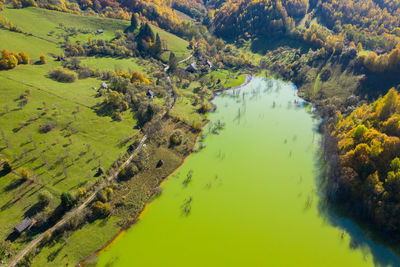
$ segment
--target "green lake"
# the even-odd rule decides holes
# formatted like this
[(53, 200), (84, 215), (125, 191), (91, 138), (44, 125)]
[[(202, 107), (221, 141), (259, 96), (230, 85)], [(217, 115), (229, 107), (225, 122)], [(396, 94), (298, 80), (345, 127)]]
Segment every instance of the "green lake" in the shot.
[[(184, 164), (164, 182), (162, 195), (149, 204), (138, 222), (98, 256), (98, 266), (352, 266), (400, 266), (399, 258), (389, 249), (374, 242), (350, 220), (339, 217), (329, 211), (321, 197), (319, 181), (323, 180), (320, 161), (320, 135), (316, 130), (320, 121), (312, 115), (310, 106), (297, 96), (297, 90), (293, 84), (271, 79), (254, 78), (249, 84), (239, 89), (228, 91), (212, 100), (218, 109), (209, 116), (211, 123), (204, 131), (203, 149), (187, 158)], [(226, 125), (217, 133), (213, 132), (218, 121)]]

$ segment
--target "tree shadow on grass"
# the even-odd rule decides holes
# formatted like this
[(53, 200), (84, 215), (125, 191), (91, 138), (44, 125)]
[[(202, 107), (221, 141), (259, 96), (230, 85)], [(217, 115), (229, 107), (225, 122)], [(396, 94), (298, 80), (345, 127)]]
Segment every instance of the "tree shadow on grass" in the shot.
[(44, 207), (43, 204), (42, 204), (38, 202), (38, 203), (35, 204), (31, 207), (24, 213), (24, 217), (32, 217), (38, 213), (43, 210)]
[(53, 187), (54, 186), (58, 184), (67, 178), (64, 177), (60, 179), (53, 183)]
[(18, 179), (13, 181), (5, 187), (4, 190), (6, 192), (13, 190), (17, 188), (24, 183), (24, 180), (22, 179)]
[(100, 103), (96, 105), (91, 108), (94, 109), (97, 115), (103, 117), (111, 117), (113, 116), (113, 112), (112, 108), (110, 108), (107, 104), (103, 103)]
[(19, 233), (14, 230), (13, 232), (12, 232), (7, 236), (6, 241), (14, 242), (20, 235)]
[(2, 177), (10, 173), (11, 172), (3, 169), (0, 171), (0, 177)]
[(48, 262), (53, 262), (60, 252), (61, 251), (63, 247), (61, 247), (56, 250), (50, 253), (47, 258)]
[[(34, 188), (35, 187), (30, 187), (23, 193), (10, 200), (3, 205), (1, 206), (0, 210), (3, 211), (9, 208), (20, 200), (24, 198), (26, 194), (27, 194), (33, 190)], [(26, 182), (22, 182), (22, 184), (24, 183)]]

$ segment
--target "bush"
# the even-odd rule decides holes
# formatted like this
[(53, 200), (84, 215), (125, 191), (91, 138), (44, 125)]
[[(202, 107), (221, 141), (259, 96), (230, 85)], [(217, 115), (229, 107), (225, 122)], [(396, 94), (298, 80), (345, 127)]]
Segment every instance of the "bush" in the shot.
[(42, 125), (39, 126), (42, 133), (46, 133), (51, 131), (52, 130), (56, 127), (56, 124), (54, 122), (50, 121), (46, 121), (46, 123)]
[(128, 180), (138, 173), (139, 171), (138, 167), (134, 164), (129, 164), (125, 169), (121, 170), (121, 171), (118, 176), (119, 180)]
[(71, 208), (76, 204), (77, 200), (75, 194), (74, 194), (71, 192), (65, 192), (61, 194), (61, 204), (64, 209), (67, 210)]
[(45, 55), (43, 53), (40, 57), (39, 63), (40, 62), (42, 64), (46, 64), (47, 63), (47, 59)]
[(199, 110), (200, 113), (206, 113), (210, 111), (211, 111), (212, 107), (213, 106), (209, 103), (203, 103), (201, 106), (201, 108)]
[(45, 206), (49, 205), (53, 198), (52, 194), (46, 190), (43, 190), (43, 191), (39, 193), (38, 198), (39, 203), (43, 206)]
[(95, 201), (91, 207), (93, 212), (93, 213), (95, 217), (107, 217), (111, 212), (111, 208), (109, 204), (106, 204), (100, 201)]
[(64, 82), (71, 83), (76, 81), (77, 79), (77, 74), (74, 72), (64, 68), (59, 67), (59, 68), (52, 70), (49, 72), (49, 76), (53, 79), (59, 82)]
[(115, 111), (113, 115), (114, 120), (118, 121), (122, 121), (123, 120), (123, 116), (122, 116), (121, 112), (117, 111)]
[(25, 52), (23, 51), (19, 53), (19, 56), (20, 60), (19, 64), (29, 64), (30, 60), (30, 58), (28, 54)]
[(199, 122), (194, 122), (192, 125), (192, 129), (195, 131), (201, 131), (201, 123)]
[(91, 69), (87, 67), (83, 67), (78, 70), (80, 80), (81, 79), (83, 79), (88, 78), (94, 76), (94, 73)]
[(180, 145), (182, 142), (184, 135), (184, 133), (180, 130), (178, 129), (174, 131), (170, 137), (170, 141), (172, 145)]
[(19, 174), (22, 180), (23, 179), (25, 181), (29, 180), (30, 176), (30, 175), (29, 171), (25, 168), (21, 168), (19, 171)]
[(102, 190), (97, 193), (97, 199), (102, 202), (104, 203), (109, 201), (111, 195), (113, 191), (111, 188), (107, 188)]
[(7, 50), (2, 50), (2, 56), (0, 60), (0, 69), (11, 69), (15, 68), (18, 64), (18, 60), (15, 53), (11, 52)]

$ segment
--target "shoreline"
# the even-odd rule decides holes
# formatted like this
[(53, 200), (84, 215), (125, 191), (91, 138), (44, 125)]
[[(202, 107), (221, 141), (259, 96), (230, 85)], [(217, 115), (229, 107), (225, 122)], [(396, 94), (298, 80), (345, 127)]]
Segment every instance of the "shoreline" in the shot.
[[(76, 264), (76, 266), (81, 267), (86, 266), (87, 262), (88, 261), (94, 258), (107, 249), (116, 241), (128, 230), (136, 224), (141, 218), (148, 207), (154, 194), (153, 193), (146, 202), (143, 208), (138, 215), (132, 222), (127, 225), (123, 227), (105, 244), (101, 248), (97, 250), (93, 253)], [(212, 105), (212, 110), (209, 112), (214, 112), (216, 108), (215, 104), (211, 102), (220, 93), (227, 91), (239, 89), (247, 85), (252, 81), (254, 76), (247, 73), (245, 82), (237, 86), (215, 91), (214, 95), (209, 99)], [(209, 123), (209, 119), (203, 126), (201, 130), (195, 139), (195, 141), (190, 153), (182, 159), (181, 163), (156, 186), (160, 187), (163, 183), (167, 181), (170, 176), (185, 163), (186, 159), (194, 153), (194, 149), (197, 143), (201, 133)]]

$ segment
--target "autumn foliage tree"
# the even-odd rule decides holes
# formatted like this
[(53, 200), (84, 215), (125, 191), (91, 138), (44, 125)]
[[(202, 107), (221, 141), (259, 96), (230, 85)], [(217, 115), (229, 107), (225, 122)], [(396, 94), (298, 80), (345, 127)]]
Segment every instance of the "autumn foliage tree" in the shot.
[(3, 70), (16, 68), (15, 67), (19, 64), (29, 64), (30, 60), (30, 59), (29, 55), (25, 52), (23, 51), (19, 53), (7, 50), (2, 50), (2, 55), (0, 59), (0, 70), (3, 69)]
[(394, 216), (397, 208), (400, 204), (400, 161), (399, 157), (400, 145), (400, 98), (398, 92), (392, 88), (386, 95), (370, 105), (365, 105), (357, 109), (347, 117), (343, 118), (339, 114), (336, 118), (338, 122), (333, 129), (333, 136), (337, 138), (340, 158), (341, 175), (338, 179), (338, 192), (348, 192), (341, 198), (352, 205), (359, 215), (359, 209), (366, 210), (367, 217), (382, 230), (395, 233), (400, 238), (400, 216)]

